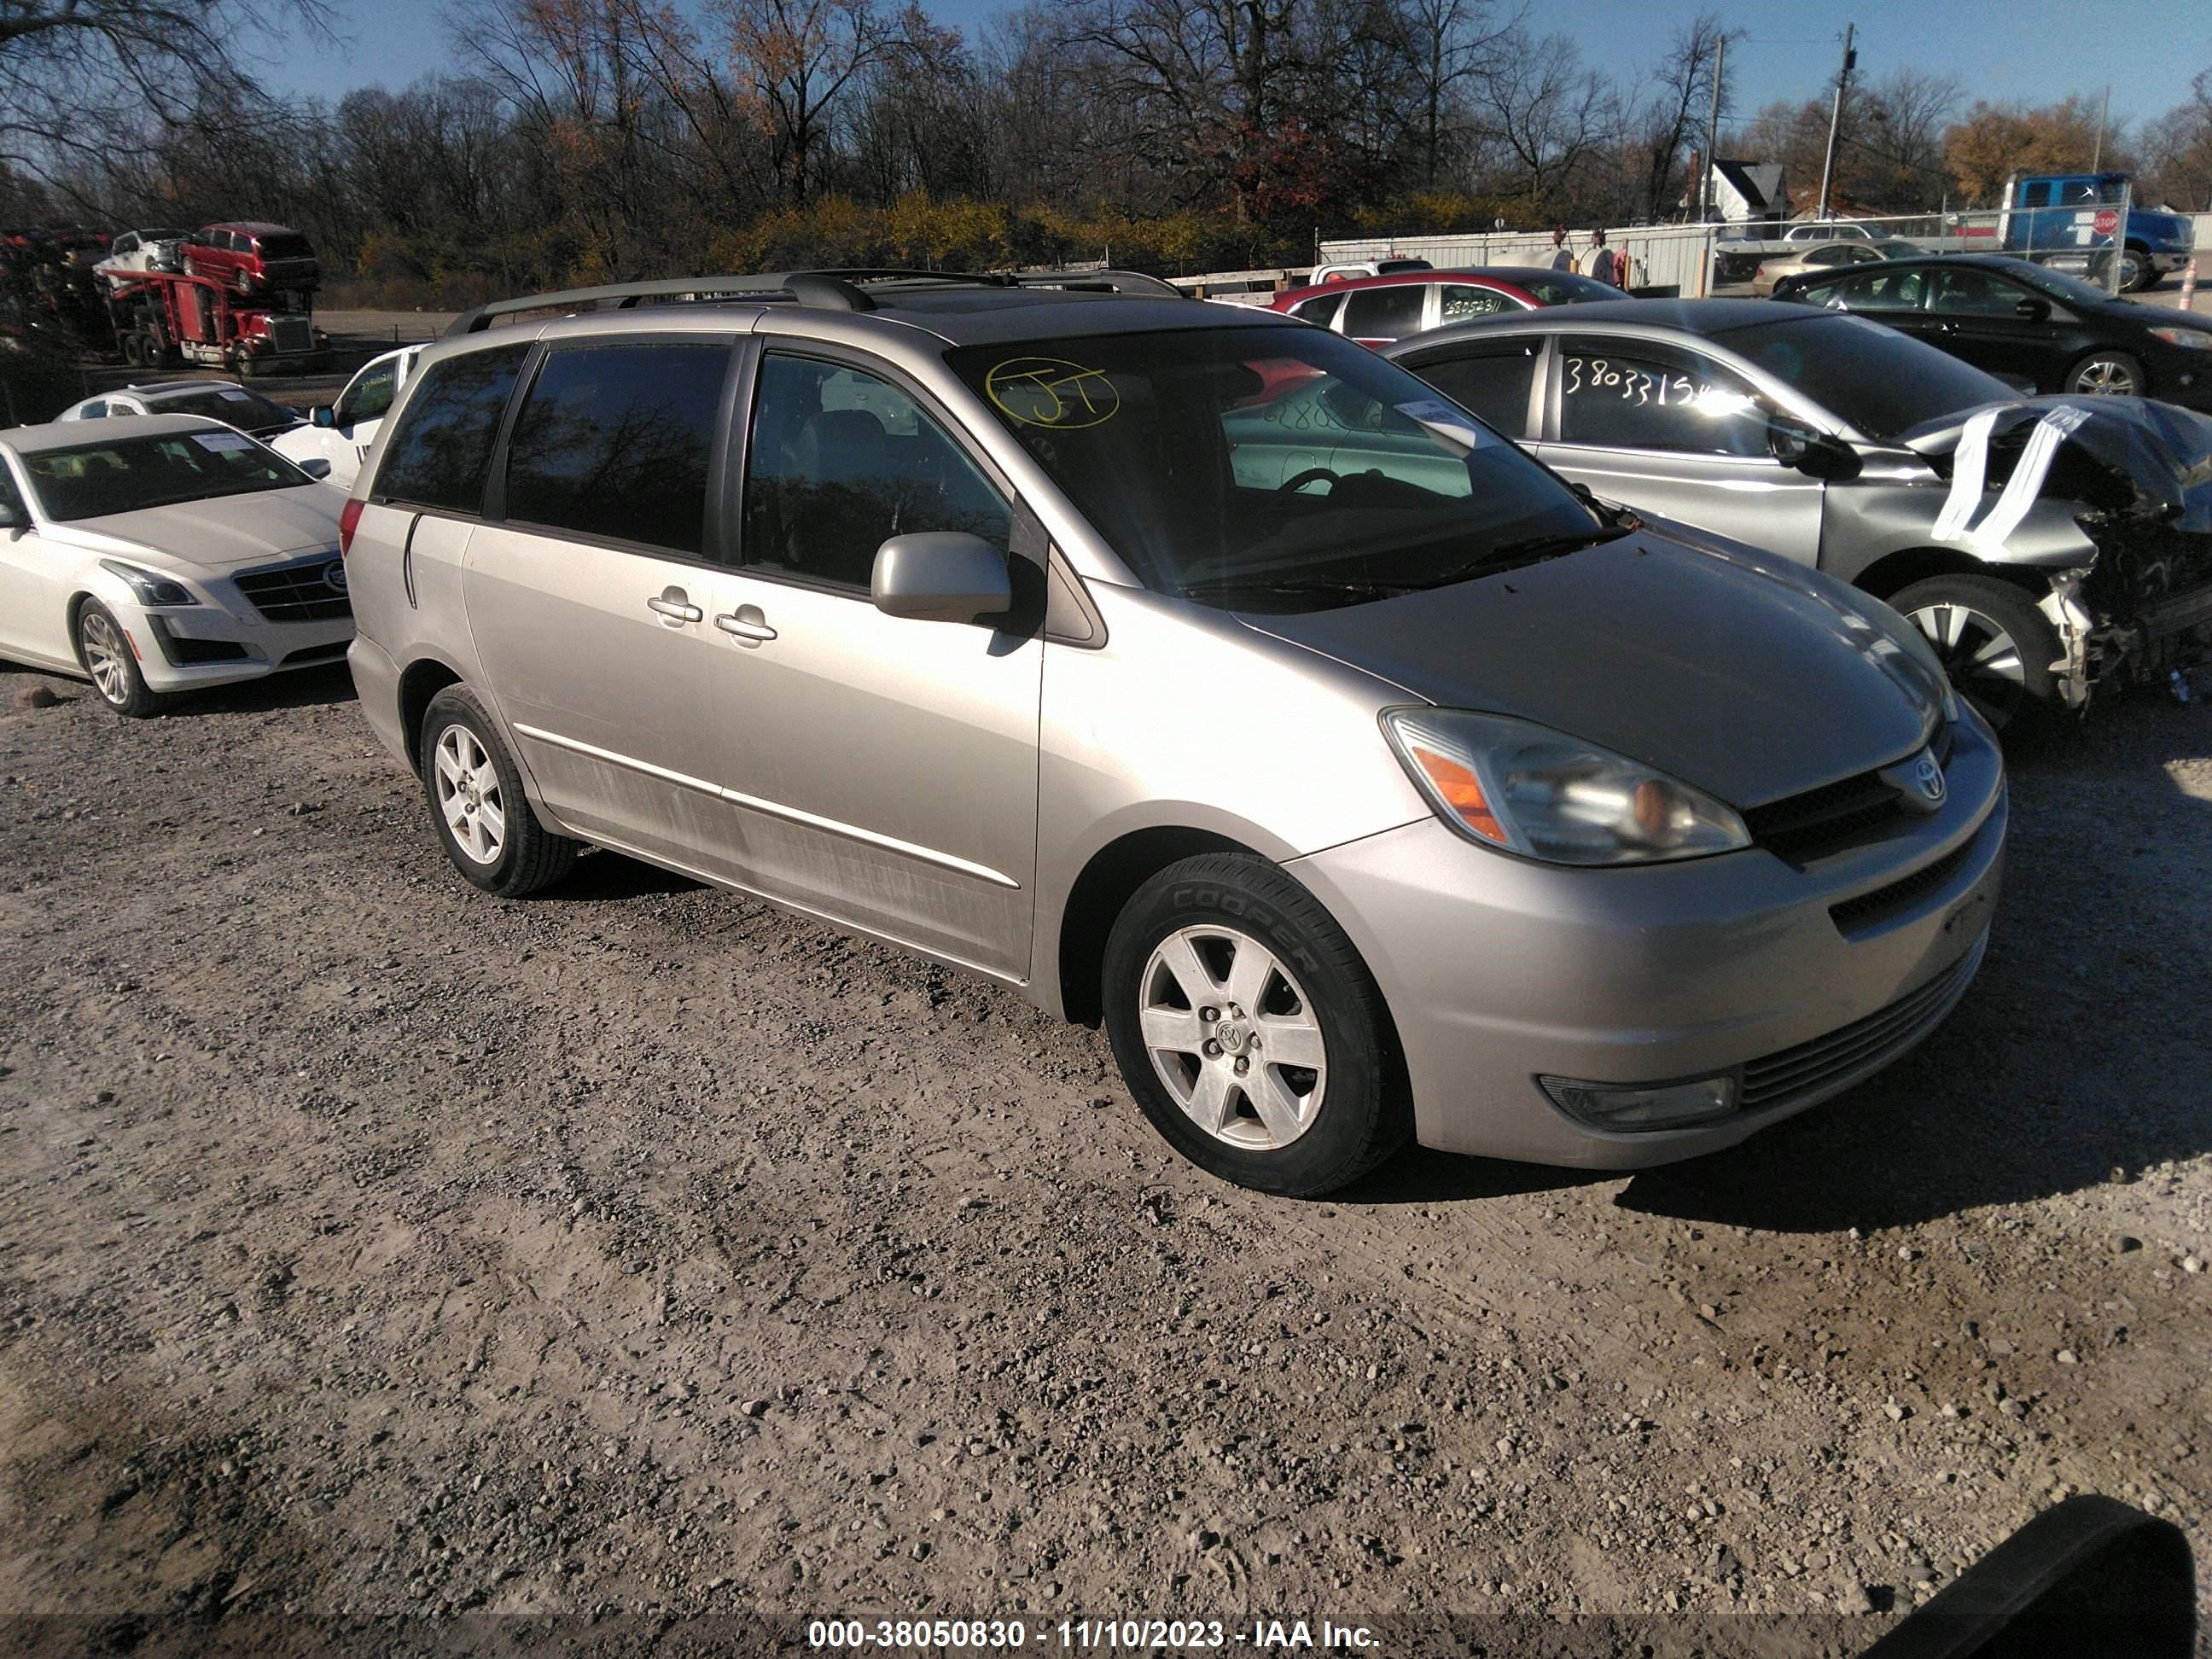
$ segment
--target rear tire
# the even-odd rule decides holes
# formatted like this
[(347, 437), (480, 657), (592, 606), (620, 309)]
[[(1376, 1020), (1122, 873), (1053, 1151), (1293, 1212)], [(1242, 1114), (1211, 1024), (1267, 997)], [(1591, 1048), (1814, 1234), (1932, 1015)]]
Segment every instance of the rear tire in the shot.
[(1948, 574), (1915, 583), (1890, 597), (1888, 603), (1921, 631), (1942, 660), (1955, 693), (1970, 702), (1993, 728), (2015, 741), (2054, 715), (2062, 705), (2052, 665), (2063, 653), (2057, 630), (2023, 589), (1997, 578)]
[(1161, 871), (1133, 894), (1110, 931), (1102, 973), (1106, 1024), (1122, 1077), (1155, 1128), (1185, 1158), (1221, 1178), (1264, 1192), (1316, 1196), (1357, 1180), (1388, 1159), (1410, 1136), (1412, 1115), (1395, 1037), (1380, 991), (1348, 939), (1305, 888), (1276, 866), (1249, 854), (1219, 854), (1186, 860)]
[(441, 843), (455, 868), (473, 884), (502, 897), (518, 897), (539, 890), (566, 876), (578, 854), (580, 843), (550, 831), (537, 817), (527, 799), (518, 769), (490, 717), (470, 691), (451, 685), (433, 697), (423, 714), (419, 755), (426, 798)]

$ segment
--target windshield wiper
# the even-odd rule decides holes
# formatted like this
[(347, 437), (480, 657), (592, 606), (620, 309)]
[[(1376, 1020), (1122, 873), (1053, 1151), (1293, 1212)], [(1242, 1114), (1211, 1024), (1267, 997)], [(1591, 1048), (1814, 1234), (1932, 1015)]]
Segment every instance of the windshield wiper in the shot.
[(1212, 579), (1182, 584), (1178, 590), (1184, 597), (1193, 597), (1200, 592), (1239, 591), (1293, 596), (1351, 596), (1371, 600), (1401, 596), (1419, 590), (1419, 584), (1379, 581), (1358, 578), (1323, 579), (1251, 577)]
[(1626, 526), (1608, 525), (1600, 528), (1530, 537), (1498, 545), (1481, 557), (1449, 568), (1420, 585), (1425, 587), (1446, 586), (1513, 569), (1614, 540), (1629, 532)]

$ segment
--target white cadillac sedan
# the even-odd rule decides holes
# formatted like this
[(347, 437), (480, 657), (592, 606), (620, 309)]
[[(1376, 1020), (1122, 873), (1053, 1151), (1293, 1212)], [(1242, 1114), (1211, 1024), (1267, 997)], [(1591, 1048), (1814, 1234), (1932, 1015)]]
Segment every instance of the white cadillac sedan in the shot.
[(126, 716), (155, 713), (164, 694), (343, 659), (354, 629), (337, 524), (343, 495), (252, 439), (214, 420), (155, 415), (0, 430), (0, 656), (32, 666), (89, 678), (105, 701)]

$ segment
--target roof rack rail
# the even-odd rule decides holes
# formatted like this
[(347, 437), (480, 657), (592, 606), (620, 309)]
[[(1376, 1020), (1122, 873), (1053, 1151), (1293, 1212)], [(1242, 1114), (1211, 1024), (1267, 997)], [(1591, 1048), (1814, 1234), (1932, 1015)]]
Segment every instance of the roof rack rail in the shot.
[(947, 272), (892, 267), (858, 267), (738, 276), (693, 276), (649, 280), (568, 289), (486, 302), (464, 312), (445, 331), (448, 338), (480, 332), (501, 318), (529, 312), (584, 307), (631, 309), (644, 301), (690, 301), (787, 299), (813, 308), (864, 312), (877, 309), (878, 301), (861, 284), (910, 282), (1007, 289), (1041, 289), (1183, 298), (1182, 292), (1162, 279), (1131, 270), (1103, 268), (1063, 271)]
[(499, 318), (526, 312), (612, 302), (611, 309), (633, 309), (641, 301), (657, 298), (675, 301), (698, 299), (755, 297), (787, 292), (782, 276), (717, 276), (659, 279), (568, 289), (486, 302), (465, 311), (445, 331), (447, 338), (481, 331)]

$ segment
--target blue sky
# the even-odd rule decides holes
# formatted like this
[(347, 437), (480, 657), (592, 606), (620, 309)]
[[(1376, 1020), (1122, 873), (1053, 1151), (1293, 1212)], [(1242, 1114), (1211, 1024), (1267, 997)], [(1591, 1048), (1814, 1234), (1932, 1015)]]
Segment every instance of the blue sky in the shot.
[[(1833, 71), (1845, 22), (1858, 24), (1861, 73), (1880, 76), (1903, 64), (1960, 77), (1972, 98), (2050, 100), (2076, 92), (2097, 98), (2109, 82), (2115, 124), (2157, 117), (2186, 100), (2192, 75), (2212, 65), (2212, 10), (2200, 0), (1701, 0), (1727, 22), (1747, 27), (1751, 38), (1729, 52), (1730, 106), (1742, 117), (1771, 99), (1813, 96)], [(396, 87), (451, 64), (440, 0), (331, 0), (345, 45), (313, 47), (295, 35), (269, 54), (265, 78), (276, 88), (334, 99), (356, 87)], [(1572, 0), (1531, 7), (1537, 21), (1577, 37), (1591, 64), (1624, 76), (1662, 54), (1672, 33), (1701, 7), (1698, 0)], [(1007, 9), (1001, 0), (924, 0), (933, 17), (976, 37)]]

